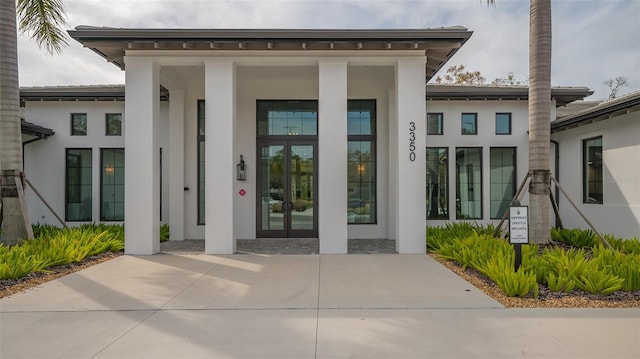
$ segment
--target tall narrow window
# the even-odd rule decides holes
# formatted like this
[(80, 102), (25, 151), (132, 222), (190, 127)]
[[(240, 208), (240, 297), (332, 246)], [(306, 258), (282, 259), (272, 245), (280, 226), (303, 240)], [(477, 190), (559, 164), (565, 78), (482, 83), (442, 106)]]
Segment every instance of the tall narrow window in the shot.
[(602, 143), (602, 136), (583, 140), (583, 203), (592, 203), (603, 204), (603, 167), (602, 162), (603, 158)]
[(461, 118), (461, 126), (462, 132), (461, 130), (462, 135), (477, 135), (477, 113), (462, 113)]
[(87, 136), (87, 113), (71, 113), (71, 136)]
[(456, 219), (482, 219), (482, 148), (478, 147), (471, 147), (467, 148), (456, 148)]
[(500, 219), (508, 208), (516, 190), (516, 147), (492, 147), (490, 150), (490, 219)]
[(197, 164), (198, 162), (197, 171), (197, 178), (198, 176), (197, 189), (198, 204), (197, 211), (197, 225), (205, 225), (205, 104), (204, 100), (199, 100), (197, 104)]
[(348, 140), (348, 156), (347, 160), (348, 170), (347, 186), (348, 190), (348, 223), (371, 224), (376, 223), (376, 207), (377, 203), (376, 186), (376, 100), (349, 100), (347, 118)]
[(125, 174), (124, 159), (124, 149), (120, 148), (105, 148), (101, 150), (101, 213), (100, 215), (101, 221), (124, 221), (124, 190), (125, 186), (124, 179)]
[(496, 135), (511, 135), (511, 113), (496, 113), (495, 118), (495, 131)]
[(427, 219), (449, 219), (448, 202), (448, 148), (434, 148), (426, 147), (426, 189)]
[(121, 136), (122, 132), (122, 115), (119, 113), (107, 113), (106, 116), (106, 136)]
[(66, 149), (66, 153), (65, 204), (65, 215), (66, 221), (92, 221), (92, 149)]
[(427, 113), (427, 135), (443, 135), (443, 113)]

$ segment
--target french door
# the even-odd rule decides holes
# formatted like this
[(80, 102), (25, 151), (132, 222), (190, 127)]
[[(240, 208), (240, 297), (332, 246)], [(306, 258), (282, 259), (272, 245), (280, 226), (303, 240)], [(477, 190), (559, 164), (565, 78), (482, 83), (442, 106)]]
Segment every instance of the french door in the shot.
[(266, 140), (257, 142), (259, 165), (257, 181), (257, 238), (275, 237), (280, 238), (317, 238), (318, 234), (317, 223), (317, 141), (301, 140)]

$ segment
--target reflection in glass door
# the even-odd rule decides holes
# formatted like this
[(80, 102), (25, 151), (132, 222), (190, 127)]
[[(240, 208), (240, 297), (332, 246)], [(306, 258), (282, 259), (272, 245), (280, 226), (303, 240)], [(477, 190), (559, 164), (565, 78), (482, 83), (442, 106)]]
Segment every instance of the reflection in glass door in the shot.
[(276, 142), (259, 142), (258, 147), (260, 162), (260, 167), (258, 177), (258, 190), (261, 195), (258, 199), (257, 214), (258, 221), (257, 232), (258, 237), (305, 238), (317, 238), (317, 208), (315, 199), (317, 186), (315, 152), (315, 144), (308, 143), (280, 141)]

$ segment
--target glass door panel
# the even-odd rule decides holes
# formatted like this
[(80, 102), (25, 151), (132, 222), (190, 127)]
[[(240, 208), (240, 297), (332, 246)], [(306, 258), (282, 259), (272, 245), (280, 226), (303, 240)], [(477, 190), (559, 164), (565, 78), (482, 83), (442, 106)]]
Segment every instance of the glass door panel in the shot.
[(292, 145), (290, 148), (290, 181), (291, 185), (289, 191), (292, 204), (291, 215), (291, 230), (313, 230), (314, 226), (314, 151), (313, 145)]
[(315, 200), (317, 184), (315, 153), (315, 144), (290, 141), (280, 141), (276, 143), (259, 142), (258, 147), (260, 162), (260, 167), (258, 175), (258, 191), (260, 195), (257, 208), (257, 237), (274, 237), (313, 238), (317, 237), (317, 208)]
[(261, 175), (260, 188), (260, 195), (261, 201), (259, 211), (259, 217), (261, 221), (259, 228), (263, 231), (285, 231), (284, 210), (285, 190), (284, 161), (285, 147), (282, 145), (265, 145), (261, 147), (260, 166)]

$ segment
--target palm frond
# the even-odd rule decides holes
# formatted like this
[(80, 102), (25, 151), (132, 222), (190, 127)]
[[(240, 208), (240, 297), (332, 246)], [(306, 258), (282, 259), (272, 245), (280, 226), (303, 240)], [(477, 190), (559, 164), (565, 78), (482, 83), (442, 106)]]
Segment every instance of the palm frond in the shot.
[(61, 0), (17, 0), (17, 13), (21, 33), (30, 33), (32, 39), (34, 39), (40, 48), (45, 48), (48, 53), (61, 53), (62, 49), (68, 45), (67, 35), (63, 28), (67, 23), (63, 4)]

